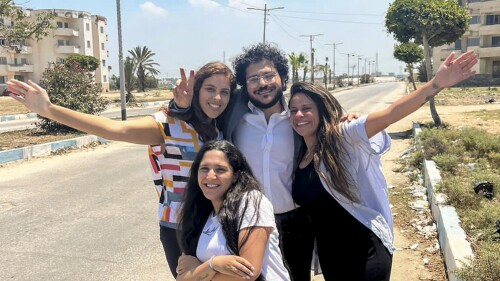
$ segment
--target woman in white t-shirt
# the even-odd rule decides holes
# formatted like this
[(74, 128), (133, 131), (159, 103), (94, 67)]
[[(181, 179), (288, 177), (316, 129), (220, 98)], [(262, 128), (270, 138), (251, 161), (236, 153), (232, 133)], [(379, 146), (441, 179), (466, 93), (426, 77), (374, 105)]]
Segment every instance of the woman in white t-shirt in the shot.
[(178, 238), (183, 254), (179, 259), (177, 280), (199, 280), (200, 276), (208, 280), (235, 280), (243, 278), (250, 280), (290, 280), (289, 274), (284, 265), (279, 246), (278, 233), (276, 227), (272, 205), (268, 199), (264, 196), (258, 183), (254, 177), (244, 156), (234, 145), (226, 141), (210, 141), (203, 146), (198, 153), (192, 165), (189, 179), (185, 189), (185, 196), (180, 215)]

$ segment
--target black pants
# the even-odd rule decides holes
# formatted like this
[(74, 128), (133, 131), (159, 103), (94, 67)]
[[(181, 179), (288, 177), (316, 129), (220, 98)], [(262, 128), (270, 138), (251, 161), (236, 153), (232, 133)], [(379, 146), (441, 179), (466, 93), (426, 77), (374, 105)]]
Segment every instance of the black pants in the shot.
[(160, 239), (163, 246), (164, 251), (166, 258), (168, 264), (172, 275), (176, 278), (177, 276), (176, 269), (178, 264), (178, 260), (181, 255), (181, 251), (177, 241), (176, 229), (160, 226)]
[(309, 281), (311, 277), (311, 264), (314, 242), (314, 238), (307, 215), (301, 211), (301, 207), (283, 214), (276, 214), (275, 217), (280, 240), (280, 246), (283, 256), (285, 265), (288, 269), (291, 277), (293, 281)]

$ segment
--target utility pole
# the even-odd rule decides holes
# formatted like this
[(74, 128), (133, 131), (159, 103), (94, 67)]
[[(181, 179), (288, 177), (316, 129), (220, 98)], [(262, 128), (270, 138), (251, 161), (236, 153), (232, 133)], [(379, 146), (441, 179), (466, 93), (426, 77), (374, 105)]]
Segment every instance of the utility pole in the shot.
[(350, 66), (349, 61), (350, 56), (355, 56), (355, 54), (353, 53), (341, 53), (347, 55), (347, 65), (348, 63), (347, 68), (347, 84), (349, 84), (349, 70)]
[(263, 40), (263, 44), (266, 44), (266, 33), (267, 15), (268, 11), (279, 9), (284, 9), (284, 7), (269, 8), (268, 10), (267, 5), (266, 3), (264, 9), (256, 8), (248, 8), (246, 9), (253, 10), (257, 10), (264, 11), (264, 23)]
[(310, 44), (311, 60), (311, 82), (314, 82), (314, 59), (313, 50), (312, 46), (313, 38), (317, 36), (321, 36), (324, 34), (316, 34), (314, 35), (300, 35), (300, 37), (310, 37)]
[(123, 60), (122, 43), (121, 20), (120, 0), (116, 0), (117, 12), (118, 37), (119, 49), (119, 66), (120, 84), (121, 116), (122, 120), (126, 120), (126, 108), (125, 85), (125, 80), (124, 69)]
[(359, 63), (361, 59), (361, 57), (362, 56), (358, 55), (358, 65), (357, 63), (358, 67), (357, 65), (358, 71), (357, 78), (358, 78), (357, 82), (359, 83), (357, 83), (359, 86), (360, 82), (360, 75), (359, 71), (360, 71)]
[(326, 57), (325, 60), (325, 64), (324, 68), (325, 66), (324, 73), (324, 79), (325, 89), (328, 90), (327, 84), (328, 82), (328, 57)]
[(341, 42), (337, 43), (333, 42), (335, 43), (329, 44), (325, 44), (328, 45), (332, 45), (333, 47), (333, 60), (332, 64), (333, 72), (333, 81), (334, 79), (333, 85), (333, 89), (335, 89), (335, 60), (336, 46), (344, 43)]

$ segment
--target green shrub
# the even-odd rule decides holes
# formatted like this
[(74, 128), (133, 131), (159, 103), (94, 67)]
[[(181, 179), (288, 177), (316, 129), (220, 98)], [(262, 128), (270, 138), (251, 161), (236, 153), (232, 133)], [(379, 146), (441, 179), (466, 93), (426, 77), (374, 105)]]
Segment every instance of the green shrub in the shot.
[[(70, 67), (60, 64), (50, 64), (43, 74), (40, 82), (41, 86), (45, 88), (50, 98), (52, 103), (77, 111), (89, 114), (95, 114), (101, 112), (106, 108), (108, 101), (100, 95), (101, 91), (101, 85), (93, 82), (90, 75), (76, 64), (71, 65)], [(42, 117), (37, 126), (41, 129), (48, 132), (67, 132), (76, 130), (46, 118)]]
[(461, 269), (456, 270), (455, 274), (464, 281), (496, 281), (500, 280), (500, 243), (485, 243), (482, 247), (477, 250), (475, 258), (468, 258), (466, 263), (462, 265)]
[(476, 195), (470, 183), (459, 177), (453, 177), (449, 178), (443, 178), (438, 185), (438, 190), (446, 194), (448, 198), (448, 204), (452, 205), (458, 209), (468, 208), (471, 209), (475, 209), (479, 208), (481, 199), (478, 195)]
[(462, 160), (459, 156), (451, 154), (445, 153), (446, 154), (441, 154), (437, 155), (432, 158), (440, 169), (442, 171), (448, 172), (454, 174), (454, 172), (456, 172), (459, 167), (459, 165), (462, 161)]

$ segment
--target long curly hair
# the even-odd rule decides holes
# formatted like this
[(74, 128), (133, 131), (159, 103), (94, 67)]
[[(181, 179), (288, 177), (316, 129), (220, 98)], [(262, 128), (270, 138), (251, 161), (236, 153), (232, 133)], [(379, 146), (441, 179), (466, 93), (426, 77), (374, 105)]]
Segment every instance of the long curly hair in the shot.
[[(320, 177), (328, 183), (329, 188), (333, 188), (342, 195), (352, 202), (358, 202), (356, 191), (352, 189), (355, 186), (346, 166), (347, 161), (345, 159), (350, 157), (346, 151), (344, 144), (344, 137), (339, 128), (340, 119), (343, 115), (343, 110), (338, 100), (322, 87), (309, 82), (296, 82), (291, 86), (290, 93), (289, 106), (292, 98), (298, 93), (302, 93), (311, 99), (315, 104), (318, 110), (319, 118), (319, 125), (316, 134), (316, 144), (313, 150), (314, 168)], [(307, 148), (303, 145), (299, 155), (299, 160), (303, 157)], [(327, 175), (320, 170), (320, 164), (322, 161), (326, 167)]]
[[(243, 154), (231, 143), (224, 140), (218, 141), (210, 141), (204, 144), (198, 153), (191, 167), (189, 179), (185, 188), (184, 197), (184, 201), (179, 216), (178, 241), (182, 251), (186, 254), (195, 256), (198, 241), (204, 226), (209, 216), (214, 210), (213, 206), (210, 200), (205, 197), (198, 183), (198, 170), (201, 162), (206, 152), (214, 150), (220, 151), (224, 153), (229, 164), (233, 170), (233, 175), (237, 178), (227, 191), (224, 199), (218, 214), (223, 233), (226, 239), (227, 246), (232, 255), (239, 255), (239, 251), (249, 237), (244, 237), (243, 241), (238, 242), (239, 232), (243, 220), (243, 216), (249, 205), (253, 205), (255, 210), (259, 210), (260, 203), (263, 195), (261, 188), (254, 176)], [(251, 221), (259, 221), (259, 215), (257, 211)], [(260, 195), (258, 196), (245, 196), (253, 190), (260, 191), (251, 193)]]
[[(170, 116), (179, 118), (188, 122), (197, 132), (201, 141), (206, 142), (217, 138), (217, 132), (215, 124), (215, 120), (209, 118), (203, 111), (200, 105), (199, 98), (199, 93), (204, 81), (209, 77), (220, 74), (226, 76), (230, 82), (230, 96), (229, 103), (231, 103), (233, 99), (232, 96), (236, 87), (235, 77), (229, 67), (220, 62), (210, 62), (201, 67), (195, 74), (195, 82), (193, 88), (193, 97), (190, 109), (188, 112), (180, 114), (169, 111), (167, 106), (162, 107), (163, 111)], [(228, 104), (226, 109), (230, 106)], [(217, 119), (221, 118), (220, 115)]]
[(251, 64), (260, 62), (265, 59), (271, 61), (276, 69), (281, 79), (283, 91), (285, 91), (288, 79), (289, 68), (286, 54), (279, 49), (268, 44), (258, 43), (260, 44), (252, 45), (242, 50), (245, 52), (236, 58), (233, 63), (233, 68), (235, 72), (236, 80), (237, 84), (241, 86), (246, 93), (246, 69)]

